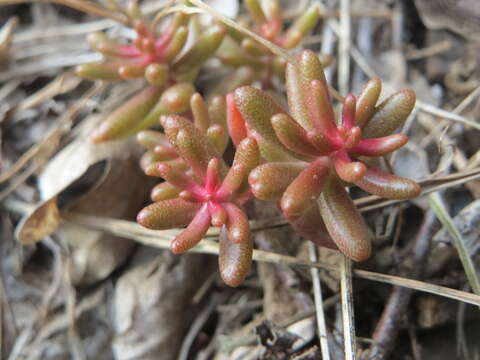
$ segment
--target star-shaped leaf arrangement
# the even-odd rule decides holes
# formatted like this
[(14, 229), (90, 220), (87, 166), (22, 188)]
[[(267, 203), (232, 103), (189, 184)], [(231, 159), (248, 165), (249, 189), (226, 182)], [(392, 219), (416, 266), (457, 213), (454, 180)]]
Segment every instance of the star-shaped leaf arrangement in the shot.
[(230, 169), (223, 161), (222, 154), (208, 135), (209, 131), (202, 131), (198, 126), (201, 121), (196, 117), (196, 125), (182, 116), (171, 115), (160, 118), (165, 131), (166, 138), (177, 156), (187, 165), (188, 170), (178, 168), (166, 162), (156, 162), (146, 167), (146, 174), (161, 177), (178, 191), (172, 198), (163, 198), (144, 208), (137, 216), (137, 221), (143, 226), (153, 229), (168, 229), (187, 226), (172, 242), (172, 252), (182, 253), (194, 247), (205, 235), (210, 226), (221, 227), (219, 262), (220, 272), (223, 280), (230, 286), (236, 286), (241, 283), (249, 271), (252, 255), (252, 243), (247, 216), (243, 205), (253, 197), (248, 186), (248, 175), (253, 168), (259, 164), (259, 151), (255, 139), (246, 137), (238, 146)]
[(118, 10), (125, 16), (136, 35), (132, 42), (120, 42), (102, 32), (95, 32), (89, 35), (88, 40), (92, 48), (102, 54), (104, 58), (102, 61), (80, 65), (75, 69), (78, 75), (86, 79), (116, 81), (143, 78), (147, 80), (148, 85), (107, 117), (91, 137), (94, 142), (103, 142), (134, 134), (157, 124), (159, 116), (169, 114), (182, 114), (189, 110), (188, 101), (195, 91), (191, 83), (194, 81), (202, 64), (215, 53), (224, 38), (225, 30), (216, 24), (201, 32), (192, 46), (185, 48), (189, 30), (189, 16), (183, 13), (174, 13), (165, 26), (159, 26), (159, 17), (151, 21), (143, 15), (137, 1), (130, 0), (125, 8), (117, 4)]
[(404, 199), (418, 196), (421, 190), (419, 185), (413, 181), (384, 172), (365, 161), (365, 157), (377, 157), (387, 155), (404, 145), (408, 139), (404, 134), (390, 134), (403, 123), (412, 110), (415, 102), (415, 94), (410, 90), (400, 91), (376, 106), (381, 90), (381, 82), (377, 79), (369, 80), (358, 98), (351, 94), (345, 96), (341, 121), (337, 124), (329, 91), (318, 56), (310, 51), (304, 51), (298, 60), (298, 64), (287, 64), (287, 92), (290, 114), (286, 113), (268, 94), (252, 87), (239, 88), (229, 98), (229, 126), (238, 139), (247, 134), (257, 140), (263, 157), (267, 162), (254, 169), (248, 178), (252, 191), (257, 198), (267, 200), (279, 200), (279, 207), (284, 215), (300, 233), (321, 245), (336, 248), (354, 260), (359, 261), (367, 259), (371, 252), (371, 240), (367, 227), (345, 188), (345, 184), (354, 184), (368, 192), (385, 198)]

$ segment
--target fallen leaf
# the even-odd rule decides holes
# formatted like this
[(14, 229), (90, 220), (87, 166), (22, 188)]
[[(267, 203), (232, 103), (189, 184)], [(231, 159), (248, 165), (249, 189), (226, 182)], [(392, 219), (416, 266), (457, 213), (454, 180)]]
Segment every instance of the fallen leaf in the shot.
[(50, 235), (58, 226), (60, 222), (59, 211), (56, 202), (56, 197), (54, 197), (45, 202), (40, 206), (36, 208), (30, 213), (21, 219), (15, 231), (15, 237), (24, 244), (31, 244), (46, 236)]
[[(116, 159), (110, 160), (110, 169), (101, 183), (89, 192), (78, 199), (67, 209), (70, 211), (92, 215), (107, 216), (119, 219), (133, 219), (147, 197), (150, 187), (137, 162), (132, 158), (126, 159)], [(64, 240), (70, 246), (71, 274), (72, 283), (79, 285), (89, 285), (105, 278), (114, 270), (123, 263), (130, 254), (135, 243), (131, 240), (96, 230), (88, 229), (69, 223), (62, 223), (55, 234)]]
[[(103, 144), (93, 144), (89, 138), (90, 133), (97, 124), (99, 117), (95, 116), (90, 118), (83, 123), (81, 134), (52, 158), (39, 177), (38, 184), (42, 200), (31, 213), (21, 220), (16, 230), (17, 239), (23, 243), (33, 243), (50, 234), (56, 229), (59, 223), (58, 212), (53, 210), (56, 206), (56, 197), (70, 185), (79, 178), (93, 165), (103, 160), (128, 157), (131, 151), (133, 140), (129, 139), (114, 141)], [(39, 230), (35, 230), (34, 226), (39, 226)]]

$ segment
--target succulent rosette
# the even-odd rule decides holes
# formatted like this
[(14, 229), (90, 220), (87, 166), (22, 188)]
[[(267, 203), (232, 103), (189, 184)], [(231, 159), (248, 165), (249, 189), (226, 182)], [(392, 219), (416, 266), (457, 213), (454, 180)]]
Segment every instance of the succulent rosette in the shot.
[(190, 83), (195, 79), (202, 64), (215, 53), (224, 38), (225, 30), (216, 24), (199, 34), (194, 44), (186, 50), (185, 46), (189, 32), (189, 16), (182, 13), (173, 14), (165, 27), (157, 26), (160, 21), (150, 21), (142, 14), (136, 0), (131, 0), (125, 9), (118, 6), (137, 35), (132, 43), (122, 43), (100, 31), (89, 35), (88, 40), (92, 48), (102, 54), (104, 58), (102, 61), (80, 65), (76, 69), (77, 75), (88, 79), (113, 81), (146, 78), (148, 85), (105, 119), (92, 137), (95, 142), (107, 141), (134, 134), (140, 130), (157, 125), (159, 116), (174, 113), (179, 115), (188, 111), (188, 100), (195, 91)]
[(381, 80), (373, 79), (368, 82), (358, 98), (351, 94), (345, 96), (340, 123), (336, 122), (329, 91), (318, 56), (313, 51), (304, 51), (296, 64), (288, 64), (286, 74), (289, 114), (266, 93), (253, 87), (241, 87), (228, 96), (228, 122), (232, 138), (237, 142), (247, 135), (256, 139), (262, 155), (266, 162), (253, 170), (248, 179), (255, 197), (265, 200), (278, 200), (281, 211), (299, 233), (320, 245), (338, 249), (353, 260), (362, 261), (371, 255), (371, 238), (367, 227), (345, 188), (346, 184), (353, 184), (368, 192), (385, 198), (406, 199), (419, 195), (421, 188), (414, 181), (381, 171), (363, 159), (387, 155), (404, 145), (409, 140), (404, 134), (392, 134), (406, 119), (414, 107), (415, 95), (411, 90), (400, 91), (377, 105), (381, 90)]
[[(206, 234), (210, 226), (220, 227), (219, 254), (219, 267), (222, 278), (229, 286), (237, 286), (243, 281), (250, 268), (252, 256), (252, 240), (250, 234), (248, 218), (243, 205), (253, 197), (248, 185), (248, 176), (251, 170), (259, 164), (260, 154), (255, 140), (248, 137), (239, 142), (231, 168), (227, 166), (222, 158), (226, 145), (223, 128), (204, 111), (194, 112), (194, 122), (177, 115), (161, 116), (161, 123), (165, 131), (165, 137), (161, 134), (156, 134), (157, 138), (153, 143), (162, 142), (163, 149), (170, 148), (166, 161), (157, 161), (147, 166), (145, 170), (148, 175), (161, 177), (166, 181), (159, 186), (168, 187), (174, 191), (163, 191), (162, 196), (158, 196), (158, 189), (151, 194), (155, 202), (141, 210), (136, 221), (146, 228), (161, 230), (187, 226), (172, 242), (171, 248), (174, 253), (182, 253), (194, 247)], [(146, 134), (138, 135), (144, 144), (148, 143)], [(206, 108), (202, 106), (193, 109)]]
[[(283, 81), (286, 63), (284, 59), (273, 54), (269, 49), (252, 39), (241, 34), (234, 29), (229, 29), (229, 36), (227, 36), (217, 52), (217, 57), (226, 65), (239, 68), (229, 81), (234, 82), (238, 85), (247, 85), (256, 80), (261, 80), (263, 89), (272, 88), (274, 76)], [(261, 1), (257, 0), (246, 0), (245, 4), (251, 21), (238, 20), (240, 24), (249, 28), (260, 36), (285, 49), (291, 49), (299, 45), (304, 36), (308, 34), (315, 26), (319, 20), (320, 14), (318, 6), (314, 4), (304, 11), (291, 25), (286, 28), (283, 14), (278, 0)]]
[[(200, 94), (196, 93), (190, 97), (190, 106), (193, 117), (193, 123), (195, 128), (203, 133), (208, 140), (215, 148), (219, 154), (223, 154), (228, 144), (229, 138), (225, 130), (226, 126), (226, 107), (225, 98), (220, 96), (213, 97), (208, 106)], [(145, 171), (153, 164), (159, 162), (163, 162), (181, 171), (185, 171), (189, 170), (189, 166), (179, 155), (176, 149), (169, 141), (167, 137), (164, 133), (153, 130), (142, 130), (137, 135), (137, 142), (147, 150), (142, 156), (140, 160), (140, 166)], [(158, 201), (178, 196), (180, 192), (180, 190), (168, 182), (162, 182), (155, 186), (151, 192), (151, 197), (152, 201)]]

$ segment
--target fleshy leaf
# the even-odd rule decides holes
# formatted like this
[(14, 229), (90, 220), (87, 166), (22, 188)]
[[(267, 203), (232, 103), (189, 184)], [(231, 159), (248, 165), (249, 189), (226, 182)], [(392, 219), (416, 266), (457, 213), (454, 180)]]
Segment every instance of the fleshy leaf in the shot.
[(335, 176), (331, 176), (320, 197), (318, 202), (321, 214), (329, 234), (341, 252), (355, 261), (363, 261), (369, 258), (371, 253), (371, 239), (368, 232), (368, 229), (362, 217), (356, 208), (352, 200), (342, 185)]
[(112, 140), (132, 134), (142, 120), (155, 104), (159, 97), (162, 91), (161, 88), (153, 86), (149, 86), (137, 94), (127, 102), (107, 117), (94, 132), (92, 139), (95, 142), (100, 142)]
[(223, 127), (217, 124), (214, 124), (207, 129), (206, 136), (215, 149), (218, 155), (220, 155), (224, 153), (228, 145), (229, 138), (227, 132), (223, 128)]
[(375, 111), (375, 107), (381, 92), (382, 84), (380, 78), (373, 78), (367, 82), (357, 99), (356, 110), (355, 119), (356, 117), (356, 125), (362, 127), (366, 124), (368, 120), (372, 117)]
[(240, 190), (242, 190), (248, 176), (248, 172), (245, 166), (241, 164), (234, 164), (228, 171), (219, 189), (218, 188), (217, 196), (223, 199), (228, 199), (233, 197)]
[(214, 54), (220, 45), (225, 35), (225, 28), (215, 25), (206, 30), (197, 40), (193, 46), (174, 64), (175, 71), (181, 73), (190, 71), (193, 68), (198, 67), (204, 63), (208, 58)]
[(295, 230), (297, 232), (304, 237), (309, 240), (320, 246), (321, 246), (333, 249), (339, 249), (332, 240), (320, 215), (319, 208), (316, 202), (311, 207), (304, 212), (301, 216), (293, 221), (289, 221), (289, 222)]
[(135, 63), (131, 64), (123, 64), (119, 67), (118, 72), (119, 76), (124, 79), (135, 79), (144, 76), (145, 72), (146, 69), (148, 65), (143, 63)]
[(107, 56), (120, 57), (124, 57), (126, 58), (138, 56), (140, 53), (136, 48), (121, 44), (108, 36), (104, 33), (99, 31), (88, 34), (87, 41), (91, 48)]
[(377, 107), (373, 116), (366, 124), (363, 130), (363, 134), (365, 138), (374, 138), (383, 137), (389, 135), (402, 125), (410, 114), (414, 107), (416, 98), (413, 90), (403, 90), (391, 96), (383, 102)]
[(188, 120), (182, 117), (175, 115), (170, 115), (161, 117), (161, 122), (165, 130), (165, 132), (171, 144), (175, 146), (179, 154), (190, 166), (198, 178), (204, 179), (208, 163), (211, 158), (216, 157), (215, 150), (208, 142), (207, 138)]
[(154, 176), (161, 177), (167, 181), (172, 185), (180, 189), (195, 192), (195, 190), (200, 190), (200, 186), (189, 176), (183, 172), (165, 163), (159, 162), (152, 165), (145, 170), (146, 174), (150, 176)]
[(171, 244), (171, 249), (174, 254), (178, 254), (183, 253), (193, 248), (196, 244), (202, 240), (209, 228), (211, 219), (208, 209), (208, 204), (204, 204), (200, 210), (196, 214), (193, 219), (187, 227), (179, 235), (175, 237)]
[(307, 87), (312, 80), (320, 80), (325, 81), (322, 66), (316, 54), (311, 51), (304, 51), (300, 57), (298, 65), (291, 64), (287, 64), (286, 75), (286, 84), (288, 96), (288, 102), (291, 115), (305, 130), (313, 130), (313, 121), (306, 105), (306, 97)]
[(145, 70), (145, 77), (148, 82), (152, 85), (163, 87), (166, 83), (168, 79), (168, 66), (164, 64), (154, 63), (149, 64)]
[(245, 121), (240, 113), (237, 108), (234, 102), (234, 93), (229, 93), (226, 98), (227, 102), (227, 119), (228, 129), (231, 139), (236, 147), (244, 138), (246, 138), (248, 133), (245, 125)]
[(284, 112), (282, 109), (272, 97), (258, 89), (248, 86), (236, 89), (234, 97), (235, 105), (240, 112), (248, 127), (252, 129), (252, 135), (256, 140), (259, 146), (262, 156), (269, 161), (286, 161), (291, 160), (293, 156), (290, 151), (283, 146), (277, 137), (273, 128), (270, 120), (273, 115)]
[(81, 77), (86, 79), (97, 80), (121, 80), (118, 70), (121, 64), (113, 63), (96, 62), (94, 63), (90, 63), (78, 65), (75, 70), (77, 75)]
[(242, 243), (248, 243), (250, 238), (250, 231), (248, 219), (244, 211), (233, 203), (225, 203), (224, 207), (227, 213), (228, 219), (227, 223), (228, 235), (228, 239), (232, 242), (237, 244)]
[(358, 161), (353, 161), (349, 158), (348, 154), (344, 151), (338, 151), (335, 155), (333, 160), (336, 172), (341, 179), (347, 182), (354, 182), (361, 178), (365, 174), (366, 170), (366, 166), (362, 163)]
[(271, 162), (257, 167), (249, 174), (249, 183), (252, 191), (256, 198), (263, 200), (278, 200), (290, 184), (298, 175), (305, 168), (306, 164), (301, 162)]
[(161, 54), (164, 61), (169, 62), (173, 60), (181, 51), (186, 42), (188, 35), (188, 28), (185, 26), (180, 26), (175, 32), (171, 40), (168, 45)]
[(306, 167), (287, 188), (281, 199), (280, 206), (285, 217), (290, 220), (294, 220), (298, 218), (307, 210), (312, 207), (319, 196), (329, 176), (330, 170), (330, 159), (326, 157), (320, 157)]
[(145, 130), (140, 132), (136, 135), (137, 142), (147, 149), (152, 151), (156, 147), (160, 145), (165, 146), (171, 146), (164, 134), (157, 131), (149, 130)]
[(299, 44), (303, 36), (307, 34), (314, 28), (318, 21), (320, 16), (320, 11), (317, 4), (313, 4), (290, 26), (282, 42), (282, 46), (287, 49), (293, 48)]
[(241, 284), (250, 270), (252, 260), (253, 246), (251, 237), (246, 241), (239, 243), (233, 243), (228, 238), (228, 232), (225, 226), (221, 230), (219, 240), (219, 266), (221, 277), (226, 284), (230, 286), (235, 287)]
[(272, 116), (278, 113), (283, 113), (283, 110), (271, 96), (260, 90), (249, 86), (245, 86), (236, 90), (234, 97), (235, 105), (248, 125), (262, 136), (266, 140), (282, 148), (282, 145), (276, 136), (270, 121)]
[(180, 193), (180, 189), (177, 188), (171, 184), (167, 182), (163, 182), (163, 183), (158, 184), (151, 190), (150, 197), (153, 202), (160, 202), (158, 201), (173, 199), (178, 197)]
[(209, 116), (208, 109), (202, 97), (199, 93), (196, 93), (191, 96), (190, 101), (190, 107), (193, 113), (194, 123), (197, 128), (203, 132), (206, 132), (210, 125), (210, 120)]
[[(243, 192), (248, 188), (248, 175), (260, 162), (260, 152), (255, 139), (249, 137), (241, 141), (237, 148), (231, 170), (230, 170), (225, 182), (226, 189), (228, 189), (230, 193)], [(231, 179), (233, 175), (235, 179)]]
[(227, 105), (225, 97), (217, 95), (211, 98), (208, 105), (208, 112), (211, 124), (217, 124), (221, 126), (225, 129), (227, 129)]
[(388, 136), (379, 138), (367, 139), (361, 140), (351, 151), (359, 155), (368, 156), (383, 156), (392, 152), (398, 149), (404, 145), (408, 142), (408, 137), (403, 134), (395, 134)]
[(182, 227), (188, 225), (195, 215), (201, 206), (201, 204), (192, 202), (188, 202), (178, 198), (175, 199), (165, 200), (154, 203), (141, 210), (137, 216), (137, 222), (143, 226), (150, 229), (161, 230)]
[(163, 92), (158, 102), (145, 117), (141, 123), (137, 128), (137, 130), (145, 129), (154, 126), (158, 124), (160, 116), (172, 114), (181, 114), (189, 110), (191, 97), (196, 91), (190, 83), (180, 83), (170, 87)]
[(276, 114), (271, 118), (272, 125), (275, 132), (280, 141), (290, 150), (298, 154), (306, 156), (315, 156), (318, 154), (318, 150), (313, 146), (308, 138), (306, 131), (286, 114)]
[(246, 167), (248, 173), (259, 164), (260, 160), (260, 153), (256, 142), (254, 138), (249, 137), (242, 140), (239, 144), (237, 148), (233, 162), (233, 165), (240, 164)]
[(261, 60), (253, 56), (241, 46), (231, 38), (226, 37), (221, 45), (218, 50), (216, 57), (220, 59), (223, 64), (228, 66), (235, 67), (240, 67), (246, 65), (248, 65), (254, 68), (259, 69), (262, 65)]
[(259, 0), (245, 0), (245, 5), (247, 9), (249, 14), (257, 25), (259, 25), (263, 24), (267, 21), (266, 17)]
[(365, 175), (360, 179), (355, 182), (355, 185), (372, 194), (391, 199), (407, 199), (417, 197), (421, 192), (421, 187), (415, 181), (405, 178), (386, 173), (372, 167), (368, 167)]

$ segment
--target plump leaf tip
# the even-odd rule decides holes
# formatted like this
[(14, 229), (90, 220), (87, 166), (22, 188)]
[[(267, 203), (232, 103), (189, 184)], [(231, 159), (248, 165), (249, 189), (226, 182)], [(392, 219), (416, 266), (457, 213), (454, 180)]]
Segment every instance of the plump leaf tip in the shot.
[[(191, 99), (194, 117), (194, 123), (178, 115), (168, 115), (160, 117), (166, 135), (157, 132), (143, 131), (137, 135), (138, 141), (148, 149), (149, 161), (144, 161), (143, 166), (148, 175), (162, 177), (165, 181), (151, 193), (155, 202), (141, 210), (137, 217), (137, 223), (151, 229), (166, 229), (187, 226), (172, 242), (171, 247), (174, 253), (182, 253), (197, 245), (207, 232), (210, 226), (221, 227), (219, 267), (222, 278), (229, 286), (238, 286), (249, 272), (252, 255), (252, 243), (247, 215), (242, 206), (253, 197), (248, 186), (248, 173), (259, 164), (260, 156), (256, 141), (252, 138), (244, 138), (238, 145), (232, 166), (228, 168), (221, 157), (226, 147), (226, 140), (218, 140), (226, 135), (224, 128), (225, 121), (208, 110), (200, 96), (196, 93)], [(218, 110), (226, 107), (220, 106), (221, 100), (212, 101), (212, 107)]]
[[(297, 230), (321, 245), (335, 246), (352, 259), (362, 261), (370, 256), (371, 248), (368, 230), (341, 181), (354, 184), (368, 192), (385, 198), (404, 199), (418, 196), (422, 188), (414, 181), (389, 174), (363, 162), (361, 158), (384, 156), (403, 146), (409, 140), (404, 134), (390, 134), (403, 123), (412, 110), (415, 102), (415, 93), (408, 89), (395, 94), (380, 104), (376, 105), (381, 89), (381, 82), (377, 79), (370, 80), (358, 98), (351, 94), (346, 96), (340, 122), (337, 124), (327, 85), (318, 56), (310, 51), (305, 51), (299, 58), (298, 65), (287, 64), (287, 92), (290, 114), (283, 111), (268, 94), (251, 87), (238, 88), (228, 102), (229, 126), (235, 130), (237, 141), (246, 133), (257, 139), (262, 153), (269, 162), (254, 169), (249, 178), (251, 189), (256, 197), (267, 200), (279, 199), (279, 205), (284, 215)], [(272, 149), (283, 152), (284, 156), (273, 160)], [(324, 222), (319, 227), (319, 211)], [(325, 236), (326, 231), (330, 235), (332, 241)]]

